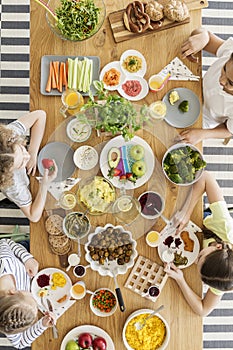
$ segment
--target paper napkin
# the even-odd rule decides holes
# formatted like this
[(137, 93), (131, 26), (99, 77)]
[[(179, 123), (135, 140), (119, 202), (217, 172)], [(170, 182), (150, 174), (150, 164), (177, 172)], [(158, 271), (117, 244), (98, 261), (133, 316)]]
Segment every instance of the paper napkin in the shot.
[[(71, 300), (67, 301), (65, 305), (60, 307), (59, 308), (54, 310), (54, 314), (56, 315), (57, 319), (61, 316), (74, 304), (76, 300)], [(46, 310), (40, 305), (38, 305), (39, 310), (44, 314), (47, 310)]]
[[(63, 191), (69, 191), (82, 179), (78, 178), (67, 178), (67, 179), (61, 182), (52, 182), (49, 186), (48, 190), (54, 198), (58, 201)], [(36, 177), (36, 178), (39, 182), (41, 179), (41, 177)]]
[(157, 74), (165, 76), (168, 74), (170, 74), (170, 80), (186, 80), (186, 81), (190, 80), (195, 81), (199, 81), (200, 77), (193, 74), (191, 70), (177, 57), (175, 57), (175, 58)]

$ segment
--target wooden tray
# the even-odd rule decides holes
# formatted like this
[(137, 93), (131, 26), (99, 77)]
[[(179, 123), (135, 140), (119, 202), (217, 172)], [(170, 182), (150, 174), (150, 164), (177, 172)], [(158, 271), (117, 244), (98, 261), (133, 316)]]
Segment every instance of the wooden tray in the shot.
[[(124, 25), (123, 19), (123, 15), (125, 11), (125, 9), (121, 9), (123, 10), (116, 11), (109, 14), (109, 20), (110, 24), (113, 34), (114, 39), (116, 43), (136, 38), (142, 36), (153, 34), (156, 32), (168, 29), (177, 26), (191, 22), (190, 21), (190, 17), (185, 20), (181, 22), (170, 21), (169, 19), (165, 18), (163, 23), (162, 26), (157, 29), (153, 30), (149, 29), (142, 33), (134, 33), (127, 30)], [(206, 0), (194, 0), (185, 4), (187, 5), (187, 6), (189, 10), (190, 11), (203, 8), (208, 7), (208, 1)], [(161, 0), (158, 2), (162, 3), (165, 1)]]
[[(162, 289), (165, 284), (168, 277), (164, 270), (163, 266), (160, 265), (142, 256), (139, 256), (124, 286), (136, 293), (142, 296), (142, 294), (146, 293), (151, 285), (158, 285), (161, 294)], [(155, 302), (158, 298), (160, 294), (156, 297), (145, 296), (148, 300)]]

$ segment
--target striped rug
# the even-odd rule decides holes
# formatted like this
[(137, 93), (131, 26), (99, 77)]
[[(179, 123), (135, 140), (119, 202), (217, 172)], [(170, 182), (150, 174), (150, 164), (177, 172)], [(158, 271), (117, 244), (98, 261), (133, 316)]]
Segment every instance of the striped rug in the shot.
[[(0, 8), (1, 12), (0, 25), (0, 38), (1, 42), (0, 49), (0, 118), (1, 122), (7, 123), (17, 118), (29, 110), (29, 52), (30, 34), (29, 30), (30, 20), (30, 0), (0, 0)], [(222, 350), (233, 349), (233, 293), (226, 293), (218, 306), (209, 316), (204, 318), (204, 334), (203, 349), (216, 350)], [(204, 154), (208, 164), (208, 169), (213, 172), (224, 192), (225, 198), (229, 207), (233, 207), (233, 139), (227, 146), (223, 146), (222, 140), (208, 140), (204, 142)], [(225, 39), (233, 34), (233, 0), (217, 1), (209, 0), (209, 7), (203, 10), (203, 26)], [(24, 218), (23, 214), (8, 201), (5, 200), (0, 203), (0, 234), (5, 233), (12, 232), (17, 223), (21, 232), (29, 232), (29, 228), (28, 221)], [(215, 58), (205, 53), (203, 55), (203, 75)], [(14, 350), (9, 345), (8, 341), (0, 336), (0, 350)], [(189, 350), (201, 350), (199, 349), (186, 349)]]
[[(233, 293), (225, 293), (219, 304), (212, 313), (203, 319), (203, 349), (214, 350), (222, 350), (233, 349)], [(203, 152), (208, 165), (208, 169), (213, 173), (222, 189), (227, 203), (228, 207), (233, 207), (233, 138), (225, 147), (222, 140), (211, 139), (204, 141), (203, 147), (204, 146)], [(204, 27), (216, 34), (225, 40), (230, 36), (233, 36), (233, 0), (217, 1), (209, 0), (209, 7), (203, 10), (202, 15), (203, 19), (202, 22)], [(203, 75), (216, 58), (215, 57), (203, 52)]]

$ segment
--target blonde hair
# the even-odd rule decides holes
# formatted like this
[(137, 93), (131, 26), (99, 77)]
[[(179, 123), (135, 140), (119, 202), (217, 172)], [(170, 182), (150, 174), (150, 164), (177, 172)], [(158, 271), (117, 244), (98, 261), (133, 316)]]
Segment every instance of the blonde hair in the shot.
[(25, 140), (26, 139), (21, 136), (14, 133), (14, 131), (8, 128), (3, 124), (0, 124), (0, 189), (3, 189), (9, 187), (13, 184), (13, 173), (12, 169), (14, 161), (13, 155), (15, 150), (15, 145), (18, 144), (25, 144)]
[(19, 292), (19, 293), (12, 295), (7, 295), (0, 298), (0, 332), (7, 334), (14, 334), (19, 333), (25, 330), (35, 323), (37, 319), (37, 309), (28, 303), (26, 298), (23, 294)]

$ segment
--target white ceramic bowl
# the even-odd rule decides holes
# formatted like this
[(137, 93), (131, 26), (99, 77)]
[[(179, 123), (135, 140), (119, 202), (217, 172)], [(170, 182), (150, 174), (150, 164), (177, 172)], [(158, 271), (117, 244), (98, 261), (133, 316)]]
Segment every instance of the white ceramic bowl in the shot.
[(75, 166), (82, 170), (89, 170), (95, 167), (98, 162), (98, 153), (95, 148), (92, 147), (88, 145), (84, 145), (76, 149), (75, 153), (74, 151), (73, 159)]
[[(139, 309), (131, 314), (127, 319), (123, 328), (123, 330), (122, 335), (124, 344), (127, 350), (135, 350), (135, 349), (131, 348), (126, 339), (125, 332), (126, 334), (126, 328), (128, 324), (134, 317), (139, 315), (142, 314), (149, 314), (153, 312), (155, 310), (149, 309)], [(169, 342), (170, 338), (170, 329), (168, 324), (164, 318), (159, 314), (155, 315), (160, 318), (163, 322), (165, 324), (166, 330), (166, 334), (163, 342), (161, 346), (157, 348), (153, 348), (156, 350), (165, 350)], [(142, 349), (143, 348), (137, 348), (136, 350)]]
[[(122, 226), (114, 226), (111, 224), (107, 224), (103, 227), (97, 227), (94, 233), (89, 234), (88, 237), (88, 241), (85, 245), (85, 252), (86, 250), (85, 258), (87, 262), (91, 265), (92, 270), (97, 271), (100, 275), (113, 277), (113, 273), (112, 275), (111, 269), (114, 269), (114, 271), (116, 275), (121, 274), (125, 274), (127, 270), (133, 266), (134, 264), (135, 259), (137, 256), (136, 245), (137, 245), (136, 241), (132, 238), (132, 235), (130, 231), (126, 231)], [(118, 230), (121, 232), (126, 232), (129, 236), (129, 240), (132, 245), (132, 253), (130, 257), (129, 262), (122, 264), (124, 265), (119, 265), (117, 264), (117, 260), (110, 261), (106, 264), (102, 265), (98, 260), (93, 260), (90, 253), (89, 247), (92, 241), (92, 238), (96, 238), (94, 237), (107, 229), (108, 228), (120, 229)]]
[(83, 142), (89, 139), (90, 136), (92, 131), (91, 125), (85, 122), (81, 121), (76, 118), (72, 118), (67, 125), (66, 130), (67, 135), (71, 141), (76, 142)]
[(117, 298), (115, 293), (111, 290), (107, 288), (99, 288), (93, 293), (97, 293), (103, 290), (111, 292), (115, 299), (115, 305), (112, 309), (111, 311), (107, 312), (103, 311), (98, 308), (93, 306), (93, 302), (94, 296), (92, 293), (90, 300), (90, 307), (93, 313), (98, 316), (103, 317), (105, 317), (110, 316), (114, 314), (117, 308)]
[(166, 158), (171, 151), (178, 150), (185, 147), (189, 147), (194, 151), (198, 152), (201, 159), (203, 160), (203, 156), (198, 148), (193, 145), (185, 143), (179, 143), (170, 147), (166, 152), (163, 157), (162, 161), (162, 165), (163, 171), (167, 179), (173, 183), (179, 186), (188, 186), (193, 184), (198, 181), (202, 174), (204, 170), (205, 169), (198, 170), (195, 174), (194, 180), (190, 181), (179, 183), (172, 180), (167, 173), (164, 168), (164, 163)]
[[(164, 200), (160, 194), (154, 191), (147, 191), (143, 193), (138, 197), (141, 207), (141, 216), (147, 219), (155, 219), (159, 217), (162, 213), (164, 209), (165, 203), (164, 205)], [(148, 209), (149, 211), (148, 215), (145, 211), (146, 206), (149, 206), (149, 208), (153, 208), (154, 207), (158, 209), (159, 211), (159, 213), (152, 209)], [(147, 199), (146, 203), (142, 204), (141, 202), (144, 195), (145, 196), (147, 195), (149, 196)], [(155, 201), (156, 197), (158, 201), (157, 205), (152, 205), (155, 204)], [(151, 213), (155, 212), (154, 213), (154, 214)]]

